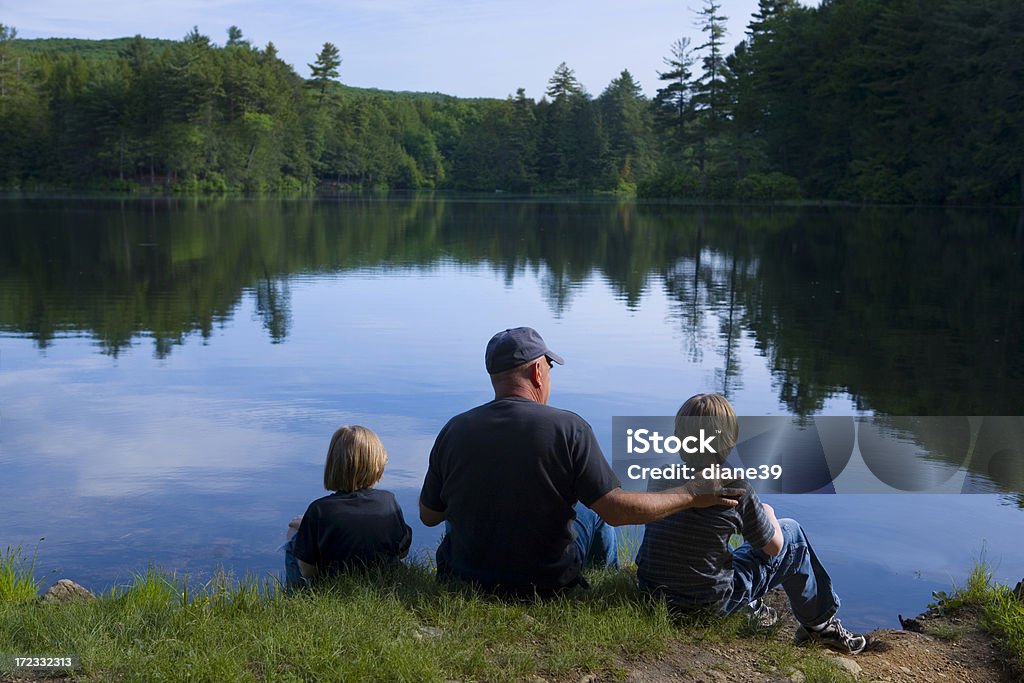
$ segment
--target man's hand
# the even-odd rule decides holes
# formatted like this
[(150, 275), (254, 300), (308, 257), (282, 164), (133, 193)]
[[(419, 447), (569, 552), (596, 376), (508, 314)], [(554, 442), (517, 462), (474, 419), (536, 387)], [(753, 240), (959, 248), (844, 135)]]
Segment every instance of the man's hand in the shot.
[(703, 508), (716, 506), (735, 507), (739, 504), (738, 499), (746, 494), (746, 490), (741, 488), (722, 488), (717, 482), (709, 481), (695, 481), (669, 491), (678, 491), (688, 493), (692, 498), (692, 502), (686, 507), (691, 508)]
[(301, 524), (304, 515), (298, 515), (291, 520), (288, 524), (287, 539), (291, 539), (297, 532)]

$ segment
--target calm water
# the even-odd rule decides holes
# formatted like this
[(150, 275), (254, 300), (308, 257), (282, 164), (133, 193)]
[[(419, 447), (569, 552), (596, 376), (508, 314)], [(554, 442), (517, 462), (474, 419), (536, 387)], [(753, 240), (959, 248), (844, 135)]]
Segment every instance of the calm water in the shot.
[[(344, 423), (363, 423), (379, 432), (391, 456), (383, 486), (397, 492), (422, 553), (432, 552), (438, 534), (415, 523), (418, 490), (433, 437), (449, 416), (490, 398), (482, 351), (492, 332), (510, 325), (533, 325), (568, 362), (555, 373), (552, 403), (588, 417), (610, 454), (611, 416), (672, 414), (685, 397), (699, 390), (724, 391), (742, 415), (1023, 415), (1024, 224), (1015, 212), (703, 209), (604, 204), (473, 201), (60, 201), (0, 199), (0, 544), (38, 548), (37, 573), (48, 582), (65, 575), (98, 589), (125, 582), (152, 563), (200, 579), (223, 565), (240, 574), (278, 572), (285, 523), (319, 495), (324, 452), (333, 429)], [(839, 495), (765, 496), (783, 514), (800, 518), (834, 575), (846, 622), (856, 627), (885, 626), (924, 607), (932, 593), (962, 579), (983, 550), (1005, 582), (1024, 577), (1023, 477), (1011, 481), (1002, 495)]]

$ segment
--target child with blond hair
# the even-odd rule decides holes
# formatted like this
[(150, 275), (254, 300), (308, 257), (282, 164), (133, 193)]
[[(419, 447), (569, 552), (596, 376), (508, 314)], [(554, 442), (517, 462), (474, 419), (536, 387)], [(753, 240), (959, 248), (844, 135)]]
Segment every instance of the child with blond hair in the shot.
[(285, 545), (286, 580), (289, 587), (300, 586), (312, 580), (353, 568), (397, 562), (408, 554), (411, 543), (411, 531), (393, 494), (375, 487), (382, 477), (388, 454), (374, 431), (359, 425), (340, 427), (333, 435), (328, 449), (323, 476), (323, 487), (333, 493), (311, 502), (304, 515), (289, 522), (289, 533), (295, 533)]

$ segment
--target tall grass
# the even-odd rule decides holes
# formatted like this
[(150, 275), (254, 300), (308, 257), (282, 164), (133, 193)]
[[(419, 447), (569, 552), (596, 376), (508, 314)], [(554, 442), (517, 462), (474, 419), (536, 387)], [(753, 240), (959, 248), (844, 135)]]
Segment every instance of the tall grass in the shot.
[(643, 540), (645, 527), (642, 525), (627, 525), (616, 528), (617, 551), (619, 567), (629, 567), (635, 564), (636, 558)]
[(23, 556), (21, 548), (13, 548), (9, 546), (0, 556), (0, 603), (20, 603), (33, 600), (38, 596), (40, 585), (34, 578), (35, 557), (29, 560)]
[(993, 572), (983, 555), (973, 568), (964, 584), (956, 588), (951, 595), (940, 593), (936, 594), (938, 601), (934, 606), (941, 610), (951, 610), (966, 606), (973, 606), (982, 609), (982, 625), (997, 641), (1005, 651), (1020, 674), (1024, 674), (1024, 603), (1008, 586), (996, 584), (993, 578)]

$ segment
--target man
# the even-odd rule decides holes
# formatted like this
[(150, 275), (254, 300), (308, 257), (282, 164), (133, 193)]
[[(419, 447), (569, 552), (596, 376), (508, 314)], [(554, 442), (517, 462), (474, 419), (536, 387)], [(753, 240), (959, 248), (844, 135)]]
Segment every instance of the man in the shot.
[(496, 333), (486, 346), (485, 363), (495, 394), (494, 400), (452, 418), (439, 433), (431, 453), (420, 500), (420, 518), (427, 527), (447, 522), (448, 531), (437, 551), (438, 576), (469, 581), (500, 594), (519, 595), (550, 594), (582, 582), (581, 571), (585, 560), (597, 558), (598, 563), (615, 564), (614, 532), (604, 525), (643, 524), (690, 507), (735, 506), (734, 491), (697, 495), (682, 487), (659, 493), (624, 492), (604, 456), (589, 424), (575, 413), (548, 406), (553, 363), (564, 364), (533, 328), (520, 327)]

